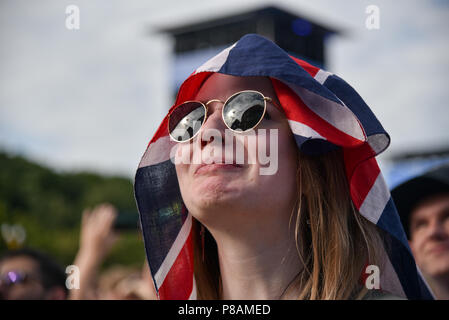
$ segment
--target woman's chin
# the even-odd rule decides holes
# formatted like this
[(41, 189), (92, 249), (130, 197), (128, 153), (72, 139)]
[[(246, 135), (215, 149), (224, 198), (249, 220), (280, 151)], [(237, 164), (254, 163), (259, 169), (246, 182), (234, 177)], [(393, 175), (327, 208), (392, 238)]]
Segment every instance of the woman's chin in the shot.
[(195, 201), (200, 209), (213, 209), (229, 207), (239, 201), (242, 192), (241, 188), (242, 182), (238, 183), (238, 180), (230, 180), (229, 178), (222, 176), (211, 176), (200, 179), (200, 180), (195, 188)]

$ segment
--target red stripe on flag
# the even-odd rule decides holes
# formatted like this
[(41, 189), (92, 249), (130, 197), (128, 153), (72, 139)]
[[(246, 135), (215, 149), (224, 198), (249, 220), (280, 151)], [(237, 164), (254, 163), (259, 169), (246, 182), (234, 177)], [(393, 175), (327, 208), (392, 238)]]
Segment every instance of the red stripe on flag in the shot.
[(189, 100), (193, 100), (204, 82), (213, 72), (200, 72), (200, 73), (192, 75), (187, 79), (183, 83), (179, 89), (175, 104), (170, 110), (170, 111), (176, 106), (184, 102)]
[(365, 145), (354, 149), (344, 149), (344, 160), (346, 168), (346, 172), (350, 185), (351, 197), (355, 206), (359, 210), (369, 192), (373, 186), (380, 172), (376, 159), (374, 157), (375, 153), (367, 142)]
[(274, 89), (288, 119), (302, 123), (308, 126), (317, 132), (329, 141), (335, 144), (350, 147), (360, 146), (363, 142), (341, 131), (312, 111), (292, 89), (280, 81), (273, 78), (271, 78)]
[(192, 234), (192, 229), (191, 229), (188, 237), (178, 256), (166, 276), (159, 290), (159, 295), (161, 300), (185, 300), (189, 299), (193, 289), (193, 257)]
[(303, 60), (301, 60), (292, 56), (289, 57), (291, 58), (298, 64), (313, 77), (315, 77), (315, 76), (320, 69), (310, 64)]

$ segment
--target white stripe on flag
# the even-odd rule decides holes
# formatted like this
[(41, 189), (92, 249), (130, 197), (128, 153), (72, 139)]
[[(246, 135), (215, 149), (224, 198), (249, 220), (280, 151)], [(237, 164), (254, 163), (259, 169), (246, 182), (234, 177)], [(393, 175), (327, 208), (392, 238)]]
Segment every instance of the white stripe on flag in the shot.
[(225, 49), (215, 56), (210, 59), (201, 66), (200, 67), (196, 69), (195, 73), (203, 72), (207, 71), (208, 72), (215, 72), (219, 71), (226, 61), (228, 57), (229, 53), (234, 47), (237, 43), (236, 43), (231, 46)]
[(381, 289), (386, 291), (398, 297), (407, 298), (396, 272), (385, 250), (382, 250), (383, 267), (380, 271), (380, 283)]
[(295, 121), (291, 120), (287, 120), (293, 133), (307, 138), (316, 138), (325, 140), (327, 140), (314, 130), (308, 126), (302, 123)]
[(332, 75), (333, 74), (329, 72), (324, 70), (320, 69), (316, 74), (314, 78), (321, 84), (323, 84), (330, 75)]
[(166, 161), (170, 159), (170, 154), (171, 148), (177, 143), (172, 141), (171, 141), (169, 135), (162, 137), (157, 140), (148, 147), (143, 156), (139, 165), (139, 169), (140, 168)]
[(362, 215), (370, 221), (376, 225), (380, 218), (385, 207), (391, 196), (388, 188), (384, 180), (380, 170), (375, 182), (368, 193), (359, 210)]
[(362, 127), (354, 113), (341, 101), (341, 104), (323, 97), (323, 96), (314, 93), (300, 86), (290, 83), (286, 83), (303, 101), (309, 109), (334, 127), (360, 141), (365, 141), (365, 135)]
[(369, 136), (367, 140), (371, 148), (372, 148), (376, 155), (383, 151), (388, 147), (390, 140), (387, 135), (388, 134), (380, 133)]
[(428, 290), (435, 300), (436, 300), (435, 294), (434, 293), (428, 284), (423, 275), (419, 267), (416, 264), (417, 271), (425, 285)]
[(157, 287), (160, 288), (165, 278), (173, 264), (177, 258), (187, 239), (190, 233), (192, 226), (192, 218), (189, 212), (187, 218), (183, 225), (167, 255), (161, 265), (154, 278), (155, 278)]
[(188, 300), (197, 300), (197, 292), (196, 283), (194, 275), (193, 276), (193, 284), (192, 291), (190, 295)]

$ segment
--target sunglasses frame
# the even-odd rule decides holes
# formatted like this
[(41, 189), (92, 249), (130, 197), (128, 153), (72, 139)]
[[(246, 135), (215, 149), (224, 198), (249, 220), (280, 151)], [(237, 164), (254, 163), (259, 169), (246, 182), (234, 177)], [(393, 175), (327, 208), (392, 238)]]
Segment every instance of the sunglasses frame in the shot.
[[(192, 100), (186, 101), (182, 103), (177, 106), (169, 113), (168, 118), (168, 132), (171, 140), (180, 143), (189, 142), (197, 136), (207, 119), (208, 109), (208, 105), (213, 102), (218, 102), (223, 103), (222, 114), (222, 119), (227, 128), (233, 132), (241, 134), (256, 128), (264, 118), (267, 108), (267, 101), (273, 103), (277, 108), (281, 110), (281, 108), (274, 102), (272, 98), (264, 96), (261, 92), (254, 90), (244, 90), (236, 92), (229, 97), (224, 102), (218, 99), (214, 99), (210, 100), (205, 103), (200, 101)], [(230, 128), (225, 121), (224, 116), (224, 107), (228, 102), (231, 99), (235, 96), (244, 92), (248, 92), (257, 93), (261, 95), (263, 99), (264, 103), (264, 110), (262, 115), (259, 120), (254, 126), (249, 129), (244, 131), (240, 131), (236, 130)], [(177, 110), (181, 106), (188, 103), (192, 103), (193, 102), (198, 103), (202, 105), (205, 111), (205, 116), (200, 128), (193, 136), (186, 140), (180, 141), (177, 140), (172, 137), (170, 129), (170, 118), (171, 114)]]

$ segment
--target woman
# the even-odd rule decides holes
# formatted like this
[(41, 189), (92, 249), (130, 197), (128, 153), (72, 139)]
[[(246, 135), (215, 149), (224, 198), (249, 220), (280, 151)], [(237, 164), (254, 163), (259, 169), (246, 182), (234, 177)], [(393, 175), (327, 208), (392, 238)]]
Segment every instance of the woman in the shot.
[(372, 288), (404, 298), (433, 298), (415, 265), (395, 209), (374, 157), (388, 146), (390, 139), (373, 114), (351, 87), (338, 77), (290, 56), (270, 41), (257, 35), (246, 35), (235, 44), (201, 66), (181, 86), (176, 101), (151, 141), (143, 157), (136, 175), (135, 192), (141, 218), (148, 260), (158, 294), (163, 299), (353, 299), (373, 296)]

